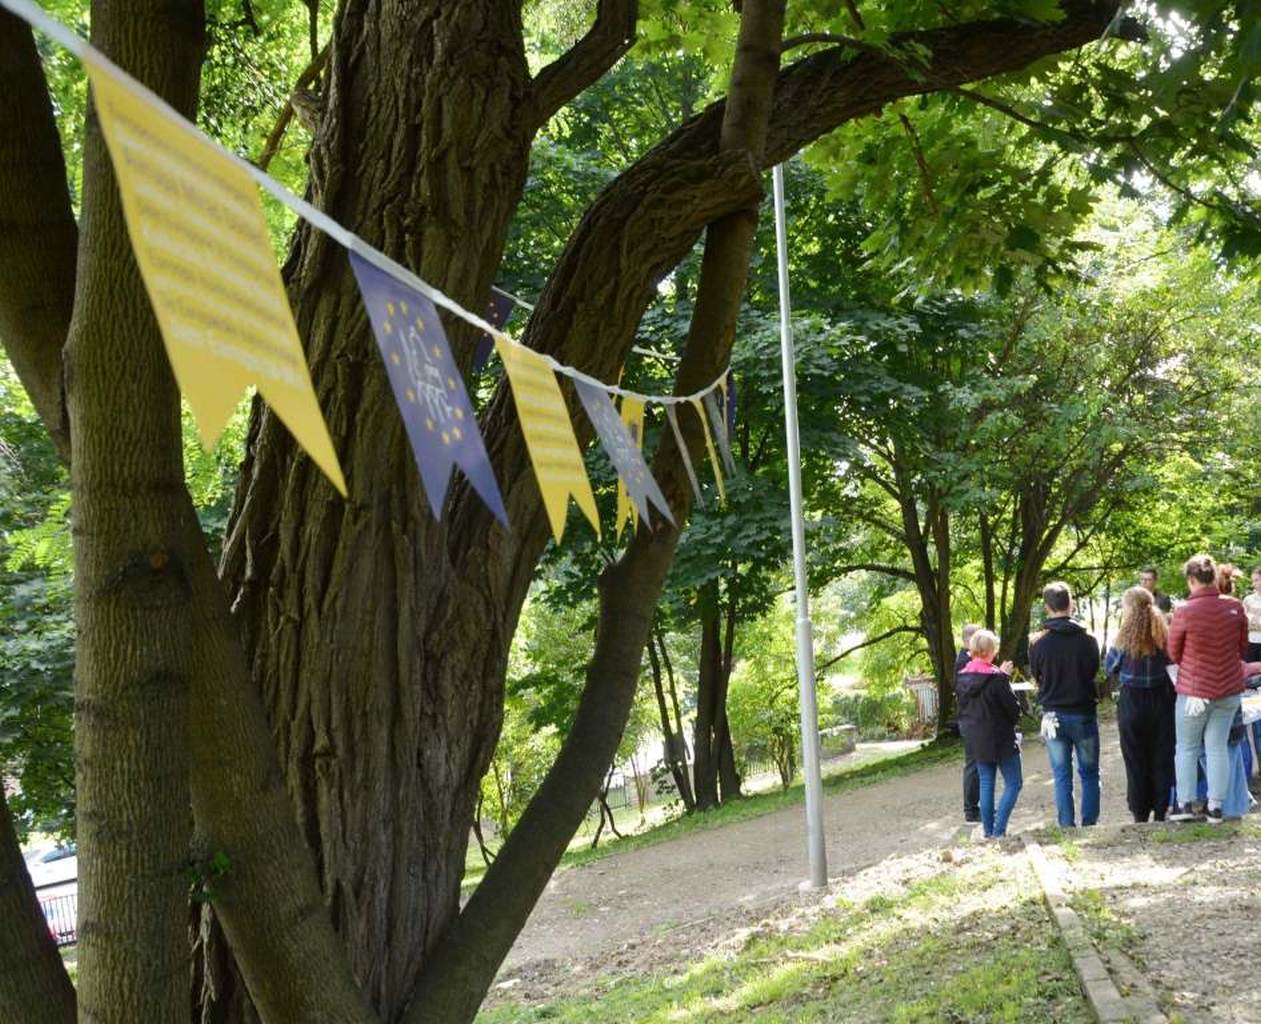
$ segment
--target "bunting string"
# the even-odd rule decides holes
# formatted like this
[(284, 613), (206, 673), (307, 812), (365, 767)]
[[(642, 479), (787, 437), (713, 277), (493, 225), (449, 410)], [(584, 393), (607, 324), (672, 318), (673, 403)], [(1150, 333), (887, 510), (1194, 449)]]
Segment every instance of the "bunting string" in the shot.
[[(691, 395), (652, 395), (609, 384), (530, 348), (501, 329), (515, 304), (533, 311), (533, 305), (502, 289), (493, 288), (484, 316), (469, 310), (208, 136), (79, 36), (28, 0), (0, 0), (0, 5), (59, 43), (84, 64), (117, 180), (130, 240), (178, 382), (193, 411), (205, 445), (212, 447), (246, 387), (254, 386), (343, 496), (347, 487), (316, 396), (270, 245), (259, 188), (344, 247), (368, 314), (431, 510), (441, 520), (453, 468), (459, 468), (495, 516), (507, 526), (506, 512), (465, 385), (453, 358), (438, 313), (439, 307), (481, 330), (474, 352), (475, 371), (494, 350), (501, 359), (554, 537), (561, 540), (571, 497), (601, 535), (597, 507), (557, 375), (569, 378), (618, 477), (617, 535), (626, 520), (651, 527), (649, 505), (670, 523), (675, 519), (641, 454), (644, 407), (649, 402), (662, 405), (698, 499), (701, 489), (678, 428), (676, 407), (691, 404), (700, 422), (720, 499), (726, 496), (715, 440), (728, 472), (736, 472), (730, 451), (728, 371)], [(622, 398), (620, 414), (610, 398)]]
[[(194, 128), (210, 144), (280, 203), (366, 261), (411, 287), (434, 303), (500, 341), (519, 348), (528, 348), (476, 313), (470, 311), (300, 197), (295, 195), (273, 177)], [(86, 64), (95, 65), (108, 72), (120, 85), (139, 99), (179, 122), (189, 122), (161, 98), (116, 65), (75, 32), (45, 12), (30, 0), (0, 0), (0, 5), (44, 33)], [(544, 353), (536, 353), (554, 372), (602, 389), (611, 394), (660, 404), (673, 405), (698, 400), (720, 387), (727, 371), (699, 390), (685, 395), (650, 395), (603, 382)], [(533, 311), (532, 305), (501, 289), (495, 289), (522, 307)]]

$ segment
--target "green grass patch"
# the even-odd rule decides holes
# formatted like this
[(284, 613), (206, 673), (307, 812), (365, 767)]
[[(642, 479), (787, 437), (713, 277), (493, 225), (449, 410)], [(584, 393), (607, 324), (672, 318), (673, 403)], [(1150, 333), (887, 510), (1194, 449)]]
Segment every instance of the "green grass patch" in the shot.
[(1211, 825), (1203, 822), (1175, 823), (1165, 828), (1154, 831), (1151, 838), (1154, 843), (1163, 844), (1178, 844), (1208, 841), (1220, 841), (1242, 836), (1253, 838), (1261, 838), (1261, 825), (1254, 819), (1246, 819), (1240, 822), (1233, 822)]
[(1069, 900), (1070, 906), (1078, 915), (1098, 948), (1117, 948), (1133, 957), (1140, 946), (1141, 935), (1134, 927), (1116, 914), (1108, 905), (1099, 891), (1094, 889), (1086, 889), (1073, 893)]
[[(562, 858), (561, 868), (586, 864), (614, 854), (642, 848), (677, 839), (690, 834), (722, 827), (799, 805), (804, 801), (804, 785), (799, 781), (787, 789), (750, 795), (705, 812), (682, 816), (620, 839), (612, 837), (593, 850), (586, 844), (571, 847)], [(962, 758), (962, 745), (957, 739), (927, 744), (919, 749), (846, 768), (825, 776), (823, 782), (825, 792), (838, 793), (892, 779)], [(473, 846), (470, 851), (462, 888), (474, 888), (486, 870)]]
[(939, 1022), (1085, 1024), (1093, 1018), (1080, 992), (1070, 960), (1028, 877), (1018, 884), (1012, 875), (1029, 871), (1022, 861), (994, 853), (989, 870), (943, 873), (889, 895), (873, 896), (858, 906), (840, 905), (807, 925), (762, 929), (734, 953), (711, 956), (676, 973), (593, 980), (582, 991), (544, 1003), (496, 1001), (478, 1017), (479, 1024), (589, 1024), (749, 1024), (813, 1024), (884, 1021), (912, 1024)]

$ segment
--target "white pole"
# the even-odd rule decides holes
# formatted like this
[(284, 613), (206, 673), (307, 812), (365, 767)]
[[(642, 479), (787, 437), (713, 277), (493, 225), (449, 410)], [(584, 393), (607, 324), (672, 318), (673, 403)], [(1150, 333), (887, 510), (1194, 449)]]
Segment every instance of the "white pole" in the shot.
[(773, 168), (773, 188), (777, 244), (781, 331), (781, 344), (794, 568), (797, 606), (796, 629), (796, 656), (800, 697), (800, 709), (809, 867), (808, 887), (819, 888), (827, 885), (826, 849), (823, 828), (818, 719), (812, 629), (810, 614), (803, 517), (799, 436), (795, 382), (795, 361), (791, 320), (782, 164)]

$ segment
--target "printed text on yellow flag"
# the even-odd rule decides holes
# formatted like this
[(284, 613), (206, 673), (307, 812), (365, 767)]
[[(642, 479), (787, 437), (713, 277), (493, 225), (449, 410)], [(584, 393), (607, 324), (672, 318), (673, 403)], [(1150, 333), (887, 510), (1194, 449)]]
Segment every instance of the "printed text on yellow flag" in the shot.
[(600, 525), (594, 498), (565, 404), (553, 371), (544, 358), (532, 351), (496, 338), (496, 348), (508, 374), (521, 426), (554, 537), (559, 543), (564, 531), (569, 496), (572, 495), (599, 535)]
[(328, 431), (320, 411), (271, 247), (257, 189), (250, 176), (188, 125), (128, 90), (107, 67), (87, 62), (96, 107), (114, 165), (133, 248), (179, 385), (194, 413), (204, 445), (211, 448), (231, 416), (245, 387), (253, 384), (306, 451), (344, 496), (346, 487)]
[[(642, 399), (626, 396), (621, 400), (620, 417), (632, 439), (642, 450), (645, 412), (645, 405)], [(625, 484), (619, 475), (617, 484), (615, 532), (620, 537), (624, 524), (629, 521), (633, 532), (638, 528), (638, 511), (634, 503), (630, 501)]]

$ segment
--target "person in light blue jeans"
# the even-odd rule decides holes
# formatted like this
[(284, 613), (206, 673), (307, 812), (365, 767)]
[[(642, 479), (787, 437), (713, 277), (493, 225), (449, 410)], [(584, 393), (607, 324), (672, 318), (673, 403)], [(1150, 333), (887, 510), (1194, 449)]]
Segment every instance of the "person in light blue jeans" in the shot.
[(1076, 820), (1072, 772), (1074, 755), (1081, 784), (1081, 825), (1091, 826), (1097, 823), (1100, 810), (1100, 742), (1097, 716), (1094, 712), (1085, 714), (1057, 711), (1056, 735), (1045, 740), (1053, 776), (1058, 822), (1061, 827), (1074, 827)]
[[(1007, 833), (1007, 826), (1023, 785), (1023, 778), (1021, 754), (1018, 749), (997, 762), (977, 762), (979, 781), (981, 817), (983, 833), (985, 837), (1004, 837)], [(995, 810), (996, 776), (1001, 773), (1005, 790)]]
[[(1175, 760), (1178, 800), (1180, 806), (1190, 805), (1195, 798), (1200, 754), (1204, 750), (1210, 807), (1220, 808), (1230, 786), (1232, 769), (1231, 756), (1227, 744), (1232, 724), (1241, 704), (1241, 695), (1237, 693), (1217, 699), (1203, 700), (1179, 693), (1176, 700), (1177, 740)], [(1204, 709), (1192, 715), (1188, 710), (1188, 701), (1198, 701)], [(1193, 705), (1191, 710), (1198, 711), (1198, 705)]]

